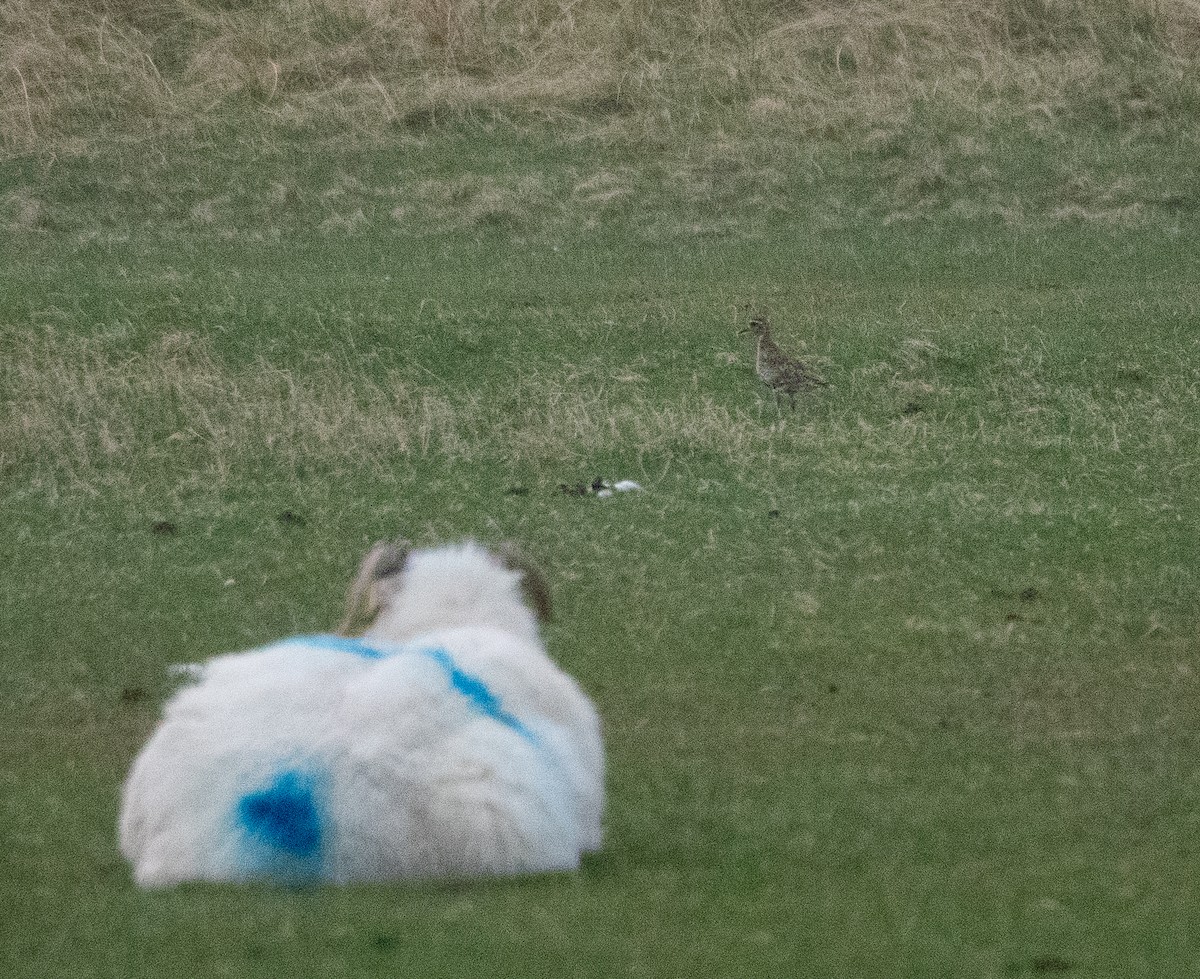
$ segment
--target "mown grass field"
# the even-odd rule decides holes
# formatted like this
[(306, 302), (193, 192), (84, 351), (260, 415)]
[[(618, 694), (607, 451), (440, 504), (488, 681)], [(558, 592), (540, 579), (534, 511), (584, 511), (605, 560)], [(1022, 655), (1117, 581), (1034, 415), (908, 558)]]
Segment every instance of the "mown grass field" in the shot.
[[(1004, 85), (965, 104), (920, 73), (866, 77), (860, 34), (858, 83), (831, 46), (829, 85), (865, 85), (889, 98), (838, 113), (807, 130), (799, 76), (742, 81), (714, 96), (693, 50), (687, 72), (656, 87), (617, 64), (598, 86), (548, 95), (549, 108), (447, 95), (406, 61), (374, 77), (393, 102), (386, 119), (334, 88), (338, 111), (314, 112), (322, 89), (312, 80), (284, 113), (236, 92), (210, 110), (184, 101), (188, 61), (147, 47), (176, 102), (147, 108), (101, 75), (13, 103), (0, 164), (0, 972), (7, 976), (653, 975), (1192, 977), (1200, 960), (1200, 167), (1185, 62), (1105, 54), (1091, 90), (1065, 87), (1046, 109)], [(521, 541), (552, 578), (558, 614), (546, 637), (554, 655), (598, 701), (610, 762), (607, 846), (575, 875), (493, 882), (288, 891), (191, 885), (168, 893), (140, 893), (115, 841), (120, 782), (170, 690), (166, 666), (282, 636), (330, 628), (357, 560), (373, 539), (403, 533), (420, 544), (470, 536)], [(745, 307), (769, 307), (782, 344), (804, 353), (833, 384), (790, 413), (753, 376)], [(644, 491), (604, 499), (561, 492), (598, 475), (636, 479)]]

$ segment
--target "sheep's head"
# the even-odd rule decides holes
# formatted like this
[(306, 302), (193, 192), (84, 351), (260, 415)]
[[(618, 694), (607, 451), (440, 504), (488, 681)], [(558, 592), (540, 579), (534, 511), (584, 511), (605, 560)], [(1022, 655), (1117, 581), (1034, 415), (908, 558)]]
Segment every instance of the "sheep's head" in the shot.
[(370, 625), (379, 613), (381, 605), (380, 583), (402, 573), (412, 547), (407, 541), (400, 539), (390, 542), (377, 542), (363, 560), (348, 592), (345, 615), (338, 629), (339, 635), (355, 634)]
[(346, 617), (338, 631), (345, 635), (367, 632), (398, 642), (430, 629), (468, 625), (489, 625), (536, 635), (538, 622), (550, 619), (551, 609), (549, 590), (542, 576), (516, 545), (507, 542), (492, 552), (473, 542), (415, 551), (405, 541), (377, 543), (364, 559), (348, 594)]
[(541, 622), (548, 622), (552, 616), (552, 604), (548, 586), (541, 573), (519, 546), (515, 542), (507, 541), (499, 546), (497, 555), (505, 566), (521, 575), (521, 586), (526, 599)]

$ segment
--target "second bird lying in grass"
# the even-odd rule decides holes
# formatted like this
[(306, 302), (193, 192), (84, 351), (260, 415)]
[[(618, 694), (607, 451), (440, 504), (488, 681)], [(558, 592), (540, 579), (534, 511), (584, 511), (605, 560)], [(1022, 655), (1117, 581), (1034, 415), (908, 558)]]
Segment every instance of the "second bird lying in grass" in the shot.
[(795, 411), (795, 394), (801, 392), (829, 386), (827, 381), (816, 374), (802, 360), (789, 356), (776, 344), (771, 335), (769, 319), (765, 314), (757, 314), (750, 319), (748, 326), (738, 332), (743, 335), (752, 334), (757, 338), (755, 367), (758, 377), (772, 388), (778, 408), (780, 392), (788, 395), (791, 407)]

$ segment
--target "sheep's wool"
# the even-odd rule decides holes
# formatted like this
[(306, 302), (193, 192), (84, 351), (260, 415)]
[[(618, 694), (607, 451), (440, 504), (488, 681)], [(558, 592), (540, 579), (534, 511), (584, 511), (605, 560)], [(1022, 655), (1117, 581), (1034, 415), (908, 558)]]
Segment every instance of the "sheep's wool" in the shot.
[[(120, 826), (121, 847), (142, 887), (167, 886), (186, 880), (340, 882), (435, 876), (463, 877), (576, 868), (582, 853), (600, 847), (603, 798), (603, 758), (597, 713), (579, 687), (548, 658), (537, 637), (536, 623), (520, 599), (519, 575), (499, 565), (484, 549), (470, 544), (413, 554), (374, 626), (360, 639), (321, 635), (298, 637), (209, 661), (197, 681), (168, 701), (163, 721), (139, 755), (125, 783)], [(443, 604), (445, 628), (437, 626), (436, 604)]]

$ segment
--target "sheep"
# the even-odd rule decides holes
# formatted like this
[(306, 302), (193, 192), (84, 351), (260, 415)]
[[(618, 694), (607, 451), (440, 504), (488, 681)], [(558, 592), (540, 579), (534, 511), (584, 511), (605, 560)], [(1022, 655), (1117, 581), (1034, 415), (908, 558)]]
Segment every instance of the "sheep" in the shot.
[(604, 761), (598, 713), (576, 682), (553, 663), (539, 638), (539, 620), (550, 613), (545, 583), (508, 548), (495, 554), (470, 541), (427, 550), (380, 542), (367, 555), (349, 592), (346, 619), (337, 633), (291, 637), (251, 651), (222, 655), (205, 663), (196, 682), (179, 690), (165, 705), (163, 719), (132, 765), (123, 789), (119, 828), (120, 846), (140, 887), (157, 888), (194, 880), (295, 884), (472, 877), (569, 870), (602, 844)]

